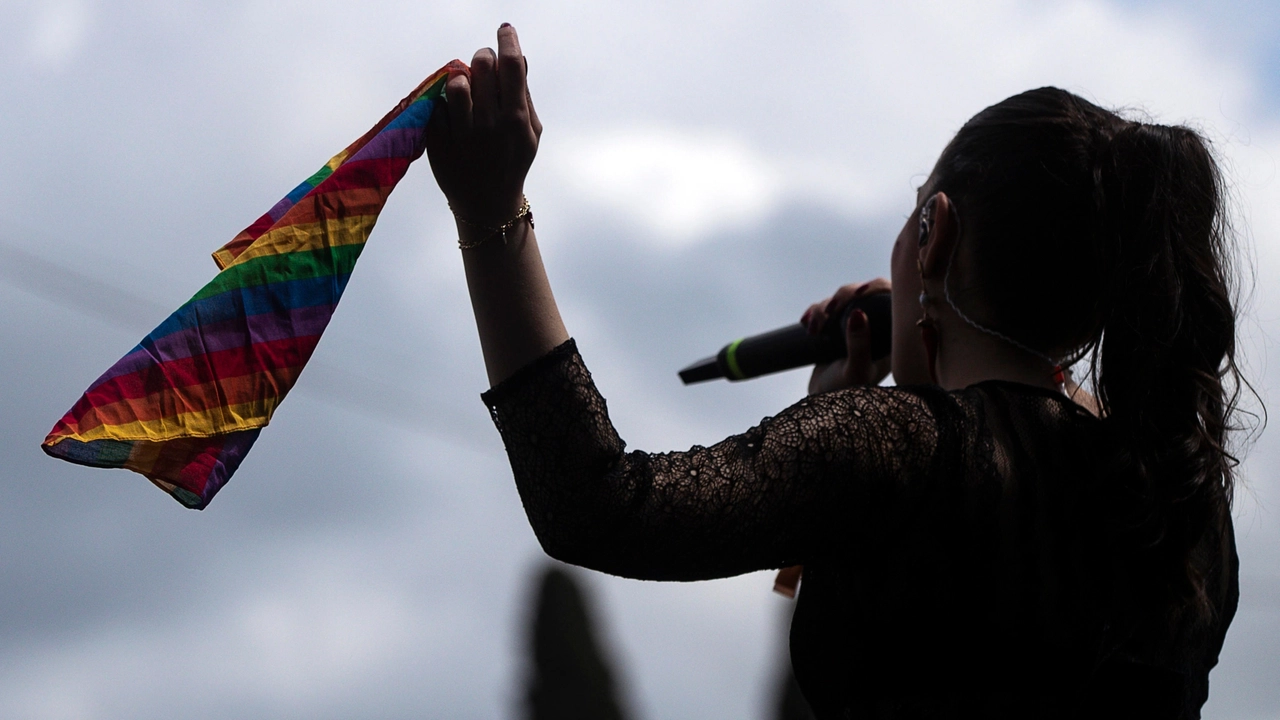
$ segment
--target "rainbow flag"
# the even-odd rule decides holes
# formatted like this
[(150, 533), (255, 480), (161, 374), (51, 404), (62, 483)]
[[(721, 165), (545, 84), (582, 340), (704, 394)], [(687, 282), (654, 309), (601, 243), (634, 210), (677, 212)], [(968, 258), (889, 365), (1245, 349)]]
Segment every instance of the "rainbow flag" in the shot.
[(89, 387), (83, 396), (53, 428), (41, 446), (48, 455), (88, 466), (129, 469), (144, 475), (188, 508), (203, 509), (235, 471), (305, 366), (329, 321), (385, 201), (411, 164), (424, 151), (426, 126), (451, 70), (467, 70), (456, 60), (427, 78), (366, 134), (350, 145), (212, 256), (222, 271)]

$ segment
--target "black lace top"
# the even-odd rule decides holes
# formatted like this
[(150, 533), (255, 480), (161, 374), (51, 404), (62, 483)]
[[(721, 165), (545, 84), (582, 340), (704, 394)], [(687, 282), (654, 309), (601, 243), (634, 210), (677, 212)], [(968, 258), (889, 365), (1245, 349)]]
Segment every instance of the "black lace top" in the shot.
[(1014, 383), (986, 382), (952, 393), (933, 387), (864, 387), (806, 398), (744, 433), (710, 446), (663, 454), (626, 451), (572, 339), (482, 396), (502, 434), (529, 520), (545, 551), (563, 561), (626, 577), (660, 580), (701, 580), (796, 564), (806, 567), (790, 638), (796, 677), (818, 718), (1098, 717), (1198, 717), (1236, 599), (1236, 559), (1229, 526), (1200, 552), (1206, 586), (1218, 615), (1211, 627), (1180, 626), (1119, 608), (1114, 519), (1123, 500), (1111, 497), (1100, 469), (1108, 451), (1101, 422), (1060, 395)]

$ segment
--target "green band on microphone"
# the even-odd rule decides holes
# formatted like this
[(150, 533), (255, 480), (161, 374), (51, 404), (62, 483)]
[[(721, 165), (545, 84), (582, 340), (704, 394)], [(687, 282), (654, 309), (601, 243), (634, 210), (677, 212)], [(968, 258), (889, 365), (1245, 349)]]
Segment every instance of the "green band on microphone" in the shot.
[(729, 378), (735, 380), (740, 380), (745, 378), (738, 364), (736, 357), (736, 350), (745, 338), (740, 338), (729, 345), (726, 350), (726, 362)]

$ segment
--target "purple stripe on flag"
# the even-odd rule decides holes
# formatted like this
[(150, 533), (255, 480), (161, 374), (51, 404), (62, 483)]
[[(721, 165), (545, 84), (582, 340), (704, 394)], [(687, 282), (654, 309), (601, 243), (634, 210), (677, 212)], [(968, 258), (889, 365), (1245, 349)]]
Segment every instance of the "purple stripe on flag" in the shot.
[(267, 214), (273, 221), (277, 221), (286, 214), (289, 209), (295, 204), (295, 201), (289, 197), (285, 197), (269, 210)]
[(411, 158), (416, 154), (425, 131), (421, 126), (399, 129), (391, 128), (385, 129), (367, 143), (363, 148), (347, 161), (368, 160), (392, 157), (405, 158)]
[(215, 461), (207, 474), (203, 479), (204, 489), (202, 499), (205, 506), (234, 473), (257, 439), (261, 429), (234, 432), (227, 435)]

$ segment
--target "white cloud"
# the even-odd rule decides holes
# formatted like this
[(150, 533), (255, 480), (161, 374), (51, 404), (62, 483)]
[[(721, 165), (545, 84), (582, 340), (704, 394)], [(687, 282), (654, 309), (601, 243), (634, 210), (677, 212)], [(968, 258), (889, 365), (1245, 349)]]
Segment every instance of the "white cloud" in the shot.
[(544, 153), (559, 179), (573, 195), (604, 206), (655, 233), (663, 242), (682, 243), (701, 237), (711, 230), (748, 226), (760, 221), (776, 208), (782, 187), (777, 168), (738, 139), (718, 133), (687, 133), (665, 128), (609, 130), (589, 137), (575, 136)]
[(80, 0), (48, 0), (33, 7), (32, 19), (28, 39), (28, 50), (32, 59), (38, 64), (56, 69), (62, 69), (70, 63), (84, 44), (91, 24), (91, 13), (86, 3)]

